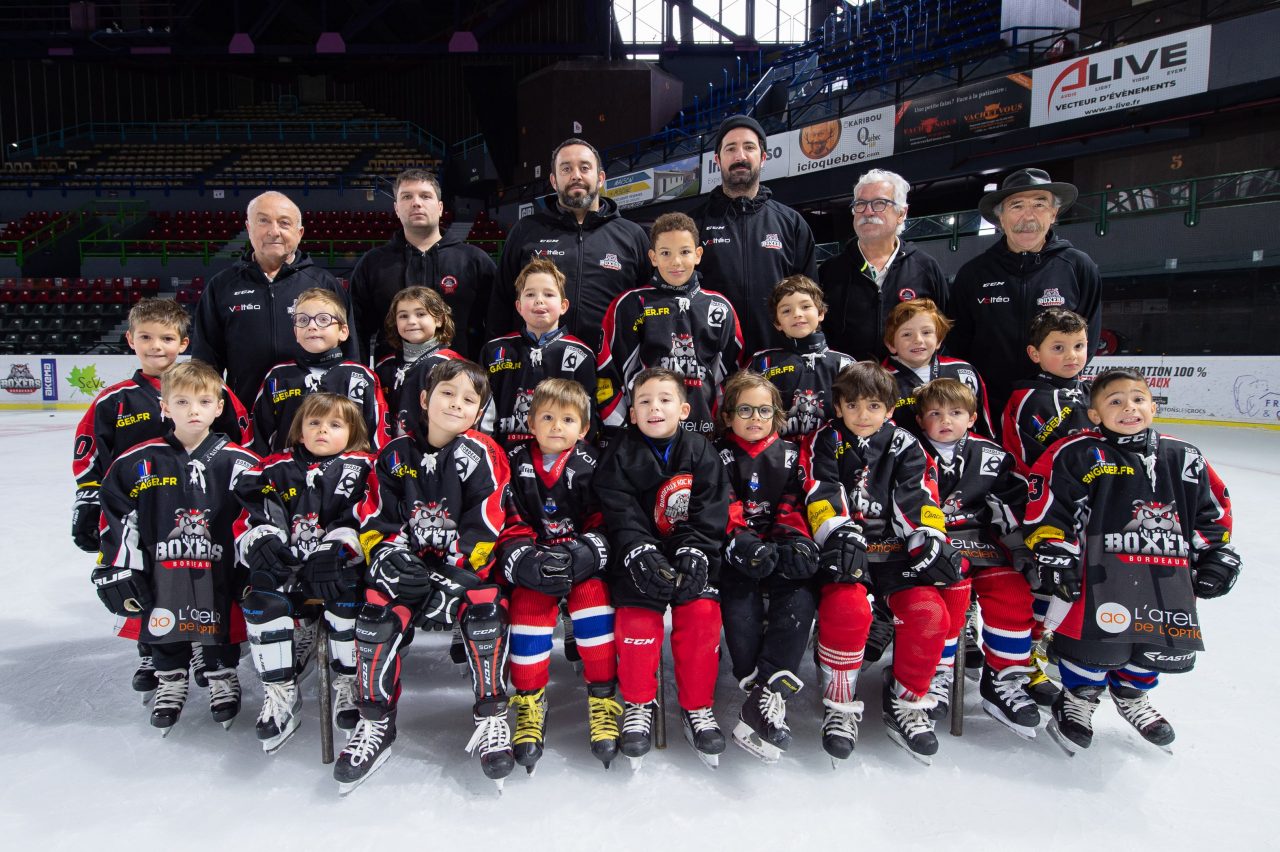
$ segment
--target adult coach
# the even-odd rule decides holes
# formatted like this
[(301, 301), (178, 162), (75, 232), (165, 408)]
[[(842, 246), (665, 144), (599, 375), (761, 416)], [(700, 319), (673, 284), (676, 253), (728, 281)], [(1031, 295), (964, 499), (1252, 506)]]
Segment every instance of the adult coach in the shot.
[(550, 183), (555, 195), (546, 197), (544, 208), (518, 221), (509, 233), (499, 265), (499, 284), (490, 306), (488, 332), (490, 339), (516, 330), (514, 282), (520, 271), (534, 257), (545, 257), (553, 261), (566, 277), (565, 291), (571, 306), (560, 325), (594, 349), (599, 346), (604, 314), (614, 297), (629, 289), (648, 285), (653, 271), (648, 260), (648, 235), (641, 226), (622, 217), (615, 202), (600, 195), (606, 179), (597, 149), (580, 138), (568, 138), (553, 151)]
[(1101, 283), (1098, 268), (1089, 256), (1052, 232), (1052, 226), (1078, 195), (1073, 184), (1052, 181), (1046, 171), (1031, 168), (1016, 171), (1004, 180), (1000, 189), (982, 196), (978, 209), (985, 220), (998, 226), (1003, 236), (990, 248), (961, 267), (952, 284), (949, 307), (955, 324), (945, 343), (949, 352), (972, 363), (984, 378), (993, 415), (1003, 410), (1016, 380), (1035, 376), (1036, 368), (1026, 354), (1029, 323), (1040, 310), (1062, 306), (1081, 315), (1088, 323), (1089, 352), (1096, 350), (1101, 328)]
[(369, 250), (358, 262), (351, 277), (351, 298), (355, 311), (354, 331), (358, 337), (362, 362), (372, 351), (375, 361), (391, 351), (382, 337), (386, 315), (395, 294), (409, 286), (423, 286), (437, 291), (451, 310), (457, 333), (449, 347), (468, 358), (477, 358), (485, 340), (486, 313), (496, 276), (496, 266), (487, 253), (477, 247), (441, 232), (440, 223), (444, 208), (439, 181), (432, 172), (422, 169), (409, 169), (398, 175), (393, 186), (394, 209), (402, 227), (385, 245)]
[(854, 187), (851, 208), (855, 235), (838, 255), (825, 262), (818, 272), (828, 310), (823, 326), (829, 347), (861, 359), (881, 360), (887, 353), (883, 340), (887, 316), (898, 303), (918, 298), (930, 298), (946, 313), (947, 289), (946, 277), (935, 258), (900, 238), (907, 217), (909, 184), (900, 174), (874, 168), (861, 176)]
[(699, 269), (704, 288), (724, 294), (735, 307), (741, 322), (746, 354), (782, 344), (767, 304), (771, 290), (782, 278), (796, 273), (817, 279), (814, 239), (810, 227), (796, 211), (773, 199), (769, 188), (760, 184), (761, 165), (766, 157), (766, 136), (760, 124), (747, 115), (732, 115), (722, 121), (715, 138), (715, 161), (722, 175), (722, 183), (691, 214), (699, 228), (704, 252)]
[[(346, 291), (328, 271), (313, 264), (308, 255), (297, 248), (304, 232), (301, 210), (283, 193), (268, 191), (248, 202), (246, 227), (251, 247), (235, 264), (210, 278), (195, 310), (191, 355), (225, 372), (227, 384), (247, 406), (251, 405), (268, 370), (276, 364), (298, 357), (304, 352), (295, 339), (292, 313), (299, 294), (309, 288), (322, 288), (338, 293), (350, 313), (350, 300)], [(356, 343), (351, 337), (341, 345), (347, 357), (356, 358)]]

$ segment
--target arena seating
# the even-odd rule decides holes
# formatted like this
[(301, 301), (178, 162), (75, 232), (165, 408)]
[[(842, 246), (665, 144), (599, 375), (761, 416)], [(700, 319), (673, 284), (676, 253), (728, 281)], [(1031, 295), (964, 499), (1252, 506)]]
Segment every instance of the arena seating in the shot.
[(73, 353), (83, 351), (99, 342), (102, 334), (109, 332), (123, 321), (131, 305), (146, 296), (156, 295), (159, 291), (159, 279), (122, 278), (106, 279), (0, 278), (0, 353)]
[(481, 210), (467, 235), (467, 241), (496, 257), (500, 253), (507, 234), (503, 228), (495, 222), (491, 220), (486, 212)]

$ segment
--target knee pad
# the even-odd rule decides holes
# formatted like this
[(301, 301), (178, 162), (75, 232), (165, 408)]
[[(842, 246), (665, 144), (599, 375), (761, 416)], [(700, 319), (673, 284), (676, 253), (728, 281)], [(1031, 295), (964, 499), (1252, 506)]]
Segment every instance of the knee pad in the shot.
[(264, 682), (283, 682), (293, 679), (294, 675), (293, 647), (294, 621), (290, 615), (283, 615), (264, 622), (245, 622), (254, 664)]
[(507, 601), (496, 584), (466, 590), (460, 620), (466, 655), (472, 673), (474, 690), (478, 700), (506, 695), (503, 685), (508, 654), (507, 630), (508, 620)]
[(394, 703), (399, 679), (399, 655), (402, 635), (400, 622), (391, 608), (372, 604), (364, 604), (355, 625), (357, 681), (359, 698), (363, 701), (386, 706)]
[(247, 625), (263, 624), (282, 617), (291, 617), (295, 614), (293, 606), (287, 595), (281, 592), (253, 589), (241, 602), (241, 608)]

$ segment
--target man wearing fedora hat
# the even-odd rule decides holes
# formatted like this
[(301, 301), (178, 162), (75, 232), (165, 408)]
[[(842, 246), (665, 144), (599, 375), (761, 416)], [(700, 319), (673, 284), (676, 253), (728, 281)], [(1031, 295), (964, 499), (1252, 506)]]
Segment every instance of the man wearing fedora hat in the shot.
[(1026, 168), (1008, 175), (998, 190), (987, 193), (978, 204), (982, 217), (1002, 230), (1001, 239), (960, 268), (952, 285), (948, 307), (955, 324), (946, 341), (949, 353), (972, 362), (984, 378), (992, 411), (1002, 411), (1016, 380), (1034, 377), (1037, 369), (1026, 354), (1029, 323), (1039, 312), (1049, 307), (1064, 307), (1081, 315), (1087, 320), (1090, 353), (1097, 347), (1101, 328), (1101, 283), (1098, 268), (1091, 258), (1054, 233), (1052, 226), (1078, 195), (1074, 185), (1055, 181), (1042, 169)]

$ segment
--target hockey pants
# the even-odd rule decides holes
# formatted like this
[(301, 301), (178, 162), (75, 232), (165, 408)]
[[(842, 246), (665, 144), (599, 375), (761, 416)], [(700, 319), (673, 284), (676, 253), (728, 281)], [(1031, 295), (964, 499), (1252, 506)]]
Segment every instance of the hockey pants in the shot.
[[(715, 599), (704, 597), (671, 608), (672, 620), (671, 645), (679, 705), (688, 711), (712, 706), (719, 663), (719, 640), (722, 627), (720, 605)], [(657, 697), (657, 672), (660, 664), (665, 631), (662, 612), (638, 607), (619, 607), (616, 613), (619, 689), (623, 700), (629, 703), (650, 703)]]
[(755, 672), (758, 680), (763, 683), (778, 671), (787, 670), (795, 673), (800, 665), (812, 626), (815, 612), (815, 598), (810, 583), (806, 581), (779, 581), (766, 582), (744, 581), (733, 579), (721, 583), (720, 594), (725, 641), (731, 660), (734, 677), (740, 681)]
[[(521, 691), (533, 691), (544, 687), (548, 684), (552, 637), (559, 615), (559, 598), (517, 586), (511, 594), (511, 678), (514, 688)], [(573, 587), (567, 597), (568, 610), (582, 663), (584, 680), (588, 683), (612, 682), (616, 677), (617, 657), (614, 636), (615, 615), (606, 586), (600, 578), (592, 578)]]

